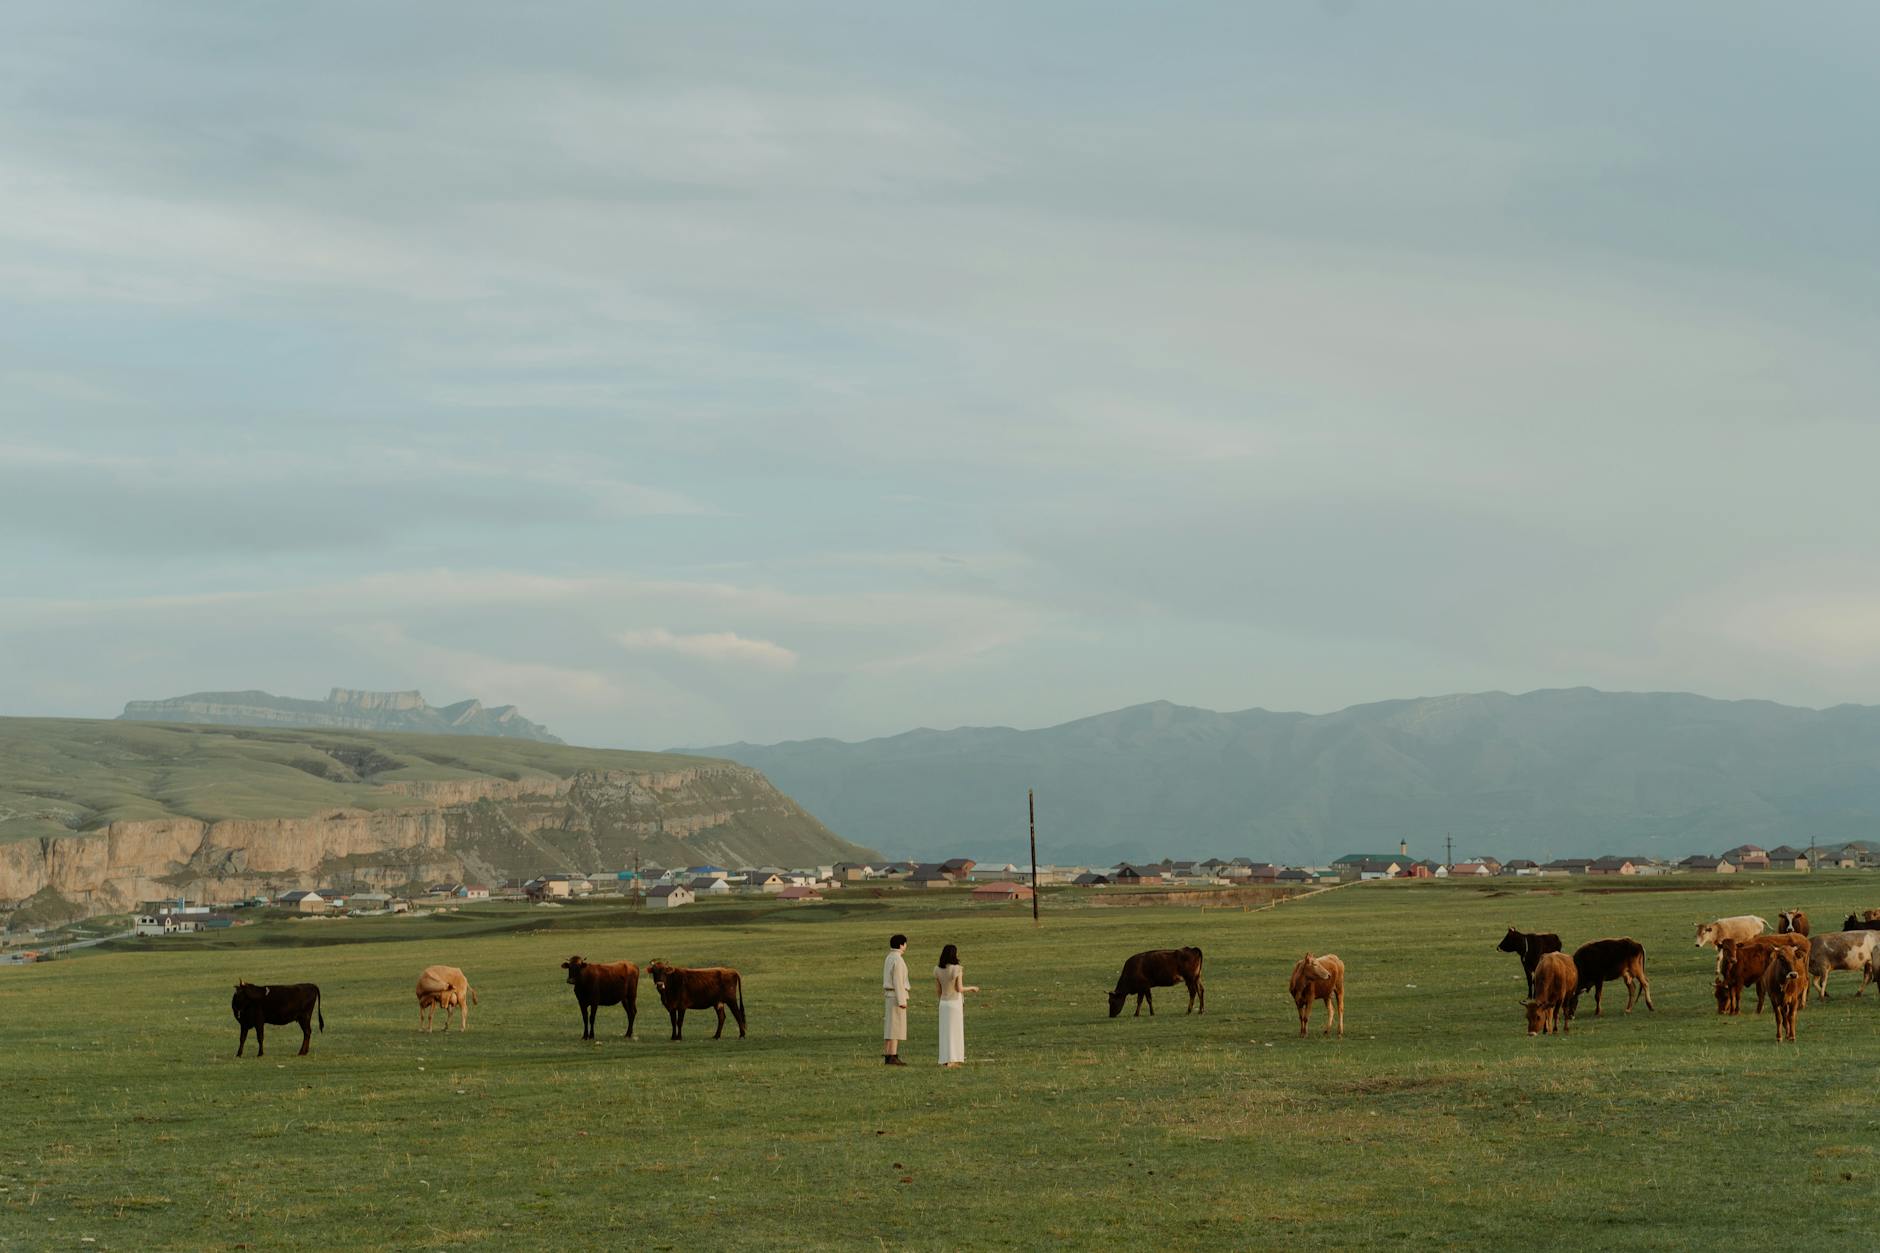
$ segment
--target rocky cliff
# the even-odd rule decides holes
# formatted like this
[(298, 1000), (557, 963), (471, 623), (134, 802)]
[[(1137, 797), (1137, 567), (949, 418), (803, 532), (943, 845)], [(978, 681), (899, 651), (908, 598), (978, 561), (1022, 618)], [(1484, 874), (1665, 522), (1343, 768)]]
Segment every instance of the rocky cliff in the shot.
[(0, 719), (0, 908), (11, 907), (49, 888), (93, 913), (114, 912), (180, 892), (211, 899), (314, 886), (389, 886), (443, 878), (495, 882), (551, 871), (591, 872), (642, 864), (802, 864), (876, 856), (835, 836), (750, 767), (707, 759), (439, 737)]
[(544, 727), (521, 716), (514, 705), (487, 707), (473, 699), (441, 707), (430, 706), (419, 691), (374, 692), (334, 687), (324, 701), (279, 697), (261, 691), (203, 692), (160, 700), (127, 702), (119, 720), (240, 726), (328, 728), (458, 734), (521, 738), (550, 743), (562, 743)]

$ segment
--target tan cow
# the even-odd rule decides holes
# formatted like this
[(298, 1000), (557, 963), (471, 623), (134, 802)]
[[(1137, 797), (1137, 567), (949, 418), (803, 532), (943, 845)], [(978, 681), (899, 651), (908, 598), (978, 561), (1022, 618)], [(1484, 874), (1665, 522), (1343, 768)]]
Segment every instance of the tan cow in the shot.
[(1341, 959), (1332, 953), (1315, 957), (1309, 951), (1293, 968), (1289, 982), (1289, 990), (1299, 1012), (1301, 1038), (1306, 1036), (1311, 1007), (1315, 1000), (1325, 1000), (1327, 1008), (1325, 1034), (1331, 1035), (1334, 1015), (1337, 1019), (1338, 1033), (1341, 1040), (1344, 1033), (1344, 996), (1345, 966)]
[(1566, 1034), (1569, 1022), (1566, 1011), (1569, 1002), (1578, 994), (1579, 976), (1572, 959), (1559, 952), (1551, 952), (1542, 956), (1535, 967), (1533, 995), (1520, 1003), (1526, 1008), (1528, 1035), (1545, 1034), (1551, 1029), (1556, 1034)]
[(1827, 933), (1813, 938), (1809, 956), (1810, 979), (1824, 1000), (1829, 999), (1826, 976), (1836, 970), (1861, 971), (1863, 976), (1857, 997), (1875, 977), (1876, 954), (1880, 951), (1880, 930), (1853, 930)]
[[(1757, 915), (1739, 915), (1697, 924), (1695, 947), (1716, 946), (1721, 939), (1747, 940), (1762, 934), (1767, 930), (1766, 920)], [(1722, 954), (1719, 950), (1718, 963), (1718, 973), (1722, 968)]]
[(468, 1005), (478, 1003), (475, 992), (468, 984), (466, 976), (459, 968), (434, 964), (424, 969), (418, 977), (416, 988), (421, 1031), (431, 1031), (435, 1009), (443, 1007), (445, 1019), (444, 1030), (448, 1032), (452, 1007), (458, 1009), (460, 1030), (467, 1030)]

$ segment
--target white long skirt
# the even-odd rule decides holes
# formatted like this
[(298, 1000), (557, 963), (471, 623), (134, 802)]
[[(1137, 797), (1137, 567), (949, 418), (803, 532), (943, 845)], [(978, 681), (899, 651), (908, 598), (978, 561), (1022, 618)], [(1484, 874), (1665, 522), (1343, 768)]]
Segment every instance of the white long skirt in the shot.
[(965, 1058), (963, 1000), (939, 1000), (938, 1005), (938, 1060), (941, 1065), (956, 1062), (963, 1062)]

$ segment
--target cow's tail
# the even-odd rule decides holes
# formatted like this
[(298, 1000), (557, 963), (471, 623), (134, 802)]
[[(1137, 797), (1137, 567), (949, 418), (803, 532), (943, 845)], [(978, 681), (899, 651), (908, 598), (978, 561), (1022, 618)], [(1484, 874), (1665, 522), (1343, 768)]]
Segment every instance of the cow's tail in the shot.
[(473, 986), (467, 990), (469, 991), (471, 1002), (474, 1005), (481, 1005)]
[(321, 1034), (324, 1032), (324, 1026), (323, 1011), (321, 1007), (322, 999), (320, 994), (316, 991), (316, 1015)]
[(742, 993), (742, 976), (740, 972), (738, 976), (737, 993), (738, 1001), (737, 999), (738, 1012), (741, 1022), (744, 1015), (744, 1005)]

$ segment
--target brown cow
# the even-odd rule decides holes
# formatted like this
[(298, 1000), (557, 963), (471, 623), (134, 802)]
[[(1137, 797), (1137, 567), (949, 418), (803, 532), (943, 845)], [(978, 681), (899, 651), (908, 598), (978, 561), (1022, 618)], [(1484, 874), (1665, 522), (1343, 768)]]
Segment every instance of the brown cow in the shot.
[(1766, 996), (1773, 1003), (1777, 1041), (1794, 1041), (1796, 1015), (1805, 1002), (1809, 980), (1807, 960), (1804, 953), (1794, 948), (1777, 948), (1772, 951), (1770, 960), (1759, 982), (1759, 996)]
[(297, 1022), (303, 1030), (303, 1042), (298, 1054), (303, 1056), (309, 1053), (313, 1021), (317, 1016), (322, 1034), (324, 1029), (320, 990), (316, 984), (258, 985), (238, 980), (231, 1001), (232, 1012), (240, 1027), (237, 1056), (242, 1056), (248, 1032), (253, 1029), (257, 1040), (257, 1058), (264, 1055), (266, 1025), (283, 1025)]
[(1579, 985), (1578, 974), (1571, 959), (1559, 952), (1550, 952), (1541, 956), (1535, 968), (1531, 997), (1520, 1003), (1526, 1008), (1528, 1035), (1547, 1034), (1550, 1027), (1555, 1034), (1564, 1034), (1570, 1029), (1565, 1007), (1576, 993)]
[(583, 1039), (594, 1039), (598, 1008), (621, 1003), (627, 1016), (626, 1038), (632, 1038), (637, 1010), (637, 987), (640, 975), (639, 968), (631, 962), (591, 963), (578, 956), (573, 956), (561, 965), (568, 973), (567, 982), (573, 986), (583, 1021)]
[(1777, 934), (1798, 934), (1807, 937), (1810, 933), (1810, 925), (1806, 913), (1798, 909), (1780, 913), (1778, 919)]
[(1293, 968), (1289, 981), (1289, 991), (1299, 1011), (1301, 1039), (1306, 1037), (1311, 1005), (1316, 1000), (1325, 1000), (1327, 1008), (1325, 1035), (1331, 1035), (1334, 1014), (1337, 1020), (1338, 1034), (1341, 1039), (1344, 1033), (1345, 965), (1334, 953), (1315, 957), (1309, 951)]
[(467, 1012), (469, 1005), (479, 1003), (475, 992), (460, 969), (442, 965), (434, 965), (424, 969), (419, 975), (416, 986), (421, 1031), (431, 1031), (435, 1010), (441, 1006), (445, 1014), (444, 1031), (449, 1030), (452, 1007), (458, 1009), (460, 1030), (467, 1030)]
[(647, 967), (647, 974), (652, 978), (671, 1019), (673, 1041), (681, 1040), (684, 1015), (688, 1009), (716, 1009), (718, 1021), (714, 1039), (722, 1038), (727, 1007), (736, 1019), (740, 1039), (746, 1035), (746, 1018), (742, 997), (741, 976), (736, 970), (724, 967), (691, 969), (673, 966), (657, 959)]
[(1572, 958), (1578, 977), (1578, 988), (1568, 1004), (1568, 1017), (1576, 1016), (1579, 993), (1590, 987), (1595, 991), (1595, 1016), (1602, 1016), (1603, 982), (1623, 980), (1628, 990), (1628, 997), (1624, 1012), (1629, 1014), (1640, 995), (1649, 1010), (1654, 1010), (1644, 966), (1644, 949), (1637, 941), (1625, 937), (1591, 941), (1576, 950)]
[(1810, 938), (1799, 934), (1790, 933), (1760, 936), (1741, 941), (1726, 938), (1718, 943), (1721, 960), (1718, 982), (1725, 994), (1719, 998), (1719, 1013), (1740, 1014), (1740, 999), (1744, 987), (1756, 986), (1758, 998), (1756, 1012), (1761, 1014), (1763, 1006), (1762, 978), (1774, 951), (1781, 949), (1798, 951), (1806, 965), (1811, 946)]
[(1534, 996), (1534, 971), (1544, 954), (1561, 951), (1562, 944), (1558, 935), (1551, 933), (1522, 933), (1510, 925), (1504, 937), (1497, 947), (1498, 951), (1518, 954), (1527, 982), (1528, 996)]
[(1189, 994), (1188, 1013), (1205, 1012), (1205, 993), (1202, 981), (1203, 955), (1198, 947), (1185, 947), (1177, 950), (1151, 950), (1138, 953), (1126, 960), (1114, 989), (1109, 995), (1109, 1016), (1113, 1018), (1119, 1015), (1129, 996), (1134, 995), (1137, 999), (1135, 1016), (1140, 1016), (1145, 1001), (1154, 1017), (1152, 988), (1185, 984)]

